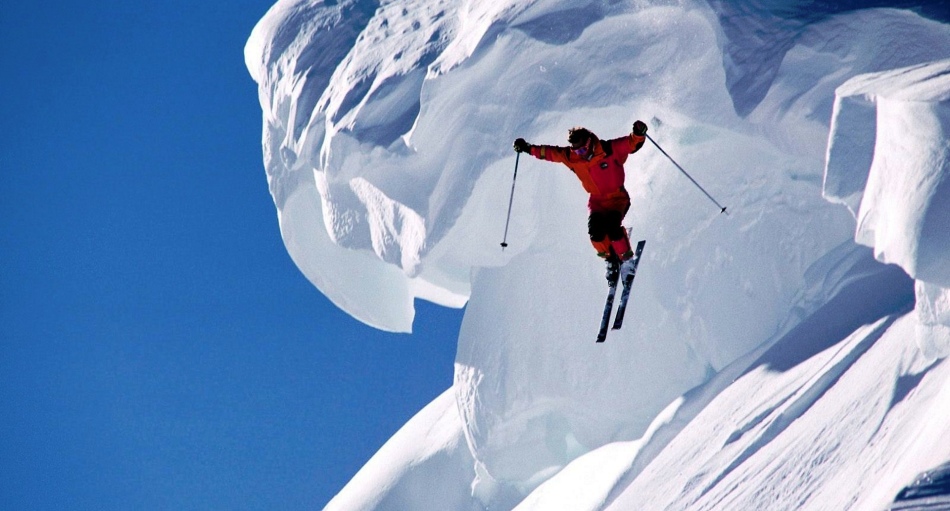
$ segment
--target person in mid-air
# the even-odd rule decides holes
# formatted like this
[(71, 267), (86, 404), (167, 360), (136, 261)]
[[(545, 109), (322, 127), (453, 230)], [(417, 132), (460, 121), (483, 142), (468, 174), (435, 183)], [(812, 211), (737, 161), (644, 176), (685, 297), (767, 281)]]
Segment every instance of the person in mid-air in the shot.
[(647, 125), (638, 119), (633, 125), (631, 134), (611, 140), (601, 140), (586, 128), (576, 127), (569, 130), (568, 135), (569, 146), (532, 145), (521, 138), (516, 139), (513, 145), (515, 151), (528, 153), (539, 159), (566, 164), (580, 180), (584, 188), (590, 195), (588, 202), (589, 215), (588, 228), (590, 240), (598, 255), (607, 261), (607, 281), (616, 282), (621, 273), (626, 274), (632, 265), (632, 248), (626, 231), (621, 223), (631, 205), (630, 197), (624, 186), (625, 175), (624, 164), (628, 156), (641, 148), (646, 139)]

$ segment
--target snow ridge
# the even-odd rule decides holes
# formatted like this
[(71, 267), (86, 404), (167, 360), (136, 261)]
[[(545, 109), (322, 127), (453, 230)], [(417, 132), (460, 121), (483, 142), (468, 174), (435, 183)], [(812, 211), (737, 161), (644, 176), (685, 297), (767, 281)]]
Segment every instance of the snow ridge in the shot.
[(950, 237), (946, 234), (950, 221), (950, 58), (856, 77), (837, 88), (833, 121), (829, 138), (824, 195), (831, 200), (847, 204), (857, 219), (856, 241), (874, 248), (878, 260), (899, 265), (917, 281), (917, 312), (920, 322), (917, 338), (920, 347), (932, 357), (950, 355), (950, 256)]

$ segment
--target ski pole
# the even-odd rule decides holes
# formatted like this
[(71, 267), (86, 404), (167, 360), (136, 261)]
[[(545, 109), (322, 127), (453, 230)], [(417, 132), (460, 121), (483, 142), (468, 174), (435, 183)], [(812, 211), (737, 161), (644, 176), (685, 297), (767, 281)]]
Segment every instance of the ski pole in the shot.
[(698, 188), (718, 207), (720, 208), (720, 213), (726, 213), (728, 216), (727, 208), (723, 206), (717, 201), (701, 186), (674, 160), (654, 141), (650, 135), (646, 134), (645, 135), (660, 151), (666, 157)]
[(518, 165), (520, 157), (520, 151), (516, 155), (516, 160), (514, 169), (514, 173), (510, 197), (503, 241), (501, 242), (501, 246), (503, 250), (508, 246), (507, 242), (506, 242), (511, 213), (512, 206), (516, 180), (517, 176)]

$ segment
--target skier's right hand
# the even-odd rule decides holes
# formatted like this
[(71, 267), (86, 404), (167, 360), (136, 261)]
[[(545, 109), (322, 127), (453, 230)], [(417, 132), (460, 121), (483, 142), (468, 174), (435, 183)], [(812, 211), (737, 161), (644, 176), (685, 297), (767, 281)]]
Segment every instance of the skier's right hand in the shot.
[(530, 152), (530, 146), (523, 138), (519, 138), (514, 141), (513, 146), (514, 150), (519, 153), (524, 152)]

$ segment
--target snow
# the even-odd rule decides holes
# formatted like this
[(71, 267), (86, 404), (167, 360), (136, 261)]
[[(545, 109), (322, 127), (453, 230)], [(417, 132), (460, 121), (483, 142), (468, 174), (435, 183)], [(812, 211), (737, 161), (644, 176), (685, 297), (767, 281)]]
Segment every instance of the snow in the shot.
[[(916, 474), (950, 460), (950, 368), (943, 360), (950, 352), (950, 196), (948, 160), (950, 25), (901, 9), (784, 10), (772, 4), (635, 0), (614, 2), (417, 0), (404, 2), (281, 0), (256, 26), (245, 48), (245, 61), (261, 92), (264, 164), (286, 247), (299, 268), (333, 302), (361, 321), (386, 330), (409, 331), (417, 298), (467, 310), (458, 339), (454, 384), (394, 436), (326, 508), (331, 509), (883, 509)], [(505, 251), (500, 248), (516, 159), (510, 142), (519, 135), (534, 143), (564, 143), (567, 129), (581, 123), (602, 137), (622, 136), (637, 118), (648, 122), (652, 138), (732, 213), (724, 216), (656, 149), (648, 145), (628, 159), (626, 185), (634, 203), (625, 223), (648, 242), (623, 330), (611, 333), (603, 346), (593, 343), (605, 293), (602, 268), (586, 238), (585, 196), (575, 177), (558, 165), (521, 157)]]
[(915, 478), (914, 483), (904, 488), (895, 500), (896, 505), (892, 509), (910, 510), (945, 507), (950, 507), (950, 468), (950, 461), (940, 466), (922, 473)]
[(950, 256), (950, 159), (950, 58), (912, 66), (858, 76), (838, 87), (830, 135), (826, 169), (826, 196), (848, 205), (857, 221), (855, 240), (874, 249), (876, 258), (882, 262), (898, 264), (917, 281), (918, 344), (933, 357), (950, 355)]
[[(947, 366), (927, 361), (905, 337), (912, 335), (911, 315), (896, 319), (892, 315), (860, 328), (851, 335), (780, 375), (770, 374), (769, 370), (758, 365), (718, 395), (662, 453), (607, 509), (882, 509), (922, 467), (937, 465), (950, 456), (950, 446), (938, 440), (946, 435), (946, 410), (934, 406), (946, 401)], [(706, 470), (673, 471), (669, 469), (685, 459)], [(897, 369), (882, 383), (881, 367)]]
[(349, 485), (326, 505), (326, 510), (381, 509), (464, 509), (470, 500), (470, 483), (474, 475), (473, 460), (465, 444), (461, 422), (452, 391), (448, 390), (428, 405), (399, 430), (360, 471)]

